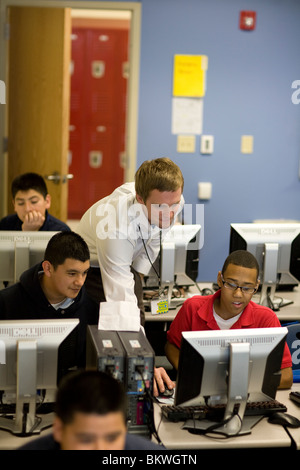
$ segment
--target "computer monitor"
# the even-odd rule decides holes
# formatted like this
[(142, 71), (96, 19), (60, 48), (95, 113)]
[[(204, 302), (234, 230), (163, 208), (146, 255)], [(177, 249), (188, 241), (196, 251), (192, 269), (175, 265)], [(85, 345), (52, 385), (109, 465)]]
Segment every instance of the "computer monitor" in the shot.
[(56, 232), (54, 231), (0, 231), (0, 257), (1, 261), (0, 266), (0, 290), (10, 283), (14, 283), (18, 281), (22, 273), (34, 265), (44, 260), (44, 252), (49, 241)]
[(44, 401), (54, 402), (58, 381), (63, 375), (76, 366), (76, 343), (78, 319), (62, 319), (52, 320), (8, 320), (0, 321), (0, 380), (1, 402), (5, 410), (5, 404), (10, 411), (15, 408), (15, 413), (0, 416), (0, 428), (21, 436), (40, 433), (41, 430), (53, 424), (53, 413), (37, 416), (38, 408)]
[(147, 287), (156, 287), (161, 290), (168, 288), (168, 304), (169, 308), (176, 308), (178, 301), (176, 298), (172, 298), (173, 287), (185, 287), (195, 285), (198, 274), (198, 270), (201, 242), (201, 224), (182, 225), (178, 224), (173, 226), (164, 237), (161, 246), (160, 255), (156, 261), (155, 266), (157, 274), (154, 273), (154, 268), (150, 271), (149, 276), (146, 276), (145, 282)]
[(242, 329), (183, 332), (180, 353), (175, 396), (175, 405), (189, 406), (203, 404), (208, 404), (212, 405), (225, 404), (224, 418), (218, 424), (208, 420), (199, 420), (191, 425), (205, 431), (209, 429), (228, 436), (247, 433), (251, 433), (251, 428), (261, 417), (244, 416), (247, 402), (268, 401), (275, 398), (280, 379), (281, 362), (288, 328), (282, 327), (274, 328)]
[(275, 293), (278, 288), (287, 290), (297, 285), (300, 280), (300, 223), (255, 223), (235, 224), (231, 224), (230, 235), (230, 252), (237, 250), (246, 250), (252, 253), (257, 259), (259, 266), (259, 271), (260, 285), (259, 296), (252, 299), (263, 305), (266, 305), (276, 310), (285, 305), (292, 304), (291, 300), (282, 298), (281, 296), (276, 297)]

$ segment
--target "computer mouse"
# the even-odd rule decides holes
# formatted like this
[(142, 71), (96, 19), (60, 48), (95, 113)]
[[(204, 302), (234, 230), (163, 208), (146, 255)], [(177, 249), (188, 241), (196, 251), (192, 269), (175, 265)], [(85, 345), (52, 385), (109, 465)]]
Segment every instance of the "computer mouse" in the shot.
[(282, 412), (276, 412), (271, 414), (268, 420), (269, 422), (273, 424), (277, 424), (288, 427), (295, 428), (296, 428), (300, 427), (300, 420), (297, 418), (289, 414)]
[(172, 397), (174, 393), (174, 389), (171, 389), (165, 388), (164, 392), (159, 391), (159, 398), (170, 398)]

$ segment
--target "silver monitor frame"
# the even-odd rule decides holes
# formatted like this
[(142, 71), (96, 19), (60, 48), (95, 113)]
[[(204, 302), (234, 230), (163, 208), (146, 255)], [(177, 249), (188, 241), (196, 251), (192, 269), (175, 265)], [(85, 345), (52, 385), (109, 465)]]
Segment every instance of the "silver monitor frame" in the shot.
[[(16, 403), (16, 412), (14, 418), (0, 416), (0, 428), (4, 429), (18, 435), (37, 434), (43, 429), (51, 425), (53, 421), (53, 414), (46, 415), (42, 418), (36, 416), (36, 408), (38, 400), (37, 389), (56, 391), (57, 386), (58, 354), (59, 346), (76, 327), (79, 323), (79, 319), (67, 319), (31, 320), (6, 320), (0, 321), (0, 345), (2, 353), (0, 360), (0, 390), (12, 396), (12, 403)], [(25, 414), (24, 406), (29, 407)]]
[[(182, 333), (182, 342), (185, 342), (188, 348), (196, 353), (198, 358), (193, 365), (195, 373), (201, 374), (193, 386), (193, 379), (182, 360), (189, 361), (189, 351), (181, 346), (175, 397), (175, 405), (188, 406), (205, 404), (205, 397), (209, 397), (211, 405), (221, 403), (226, 405), (223, 422), (216, 426), (216, 432), (224, 434), (228, 436), (233, 435), (250, 433), (252, 428), (261, 417), (244, 417), (247, 401), (268, 401), (275, 398), (280, 379), (280, 370), (274, 373), (271, 369), (275, 364), (270, 365), (271, 354), (277, 348), (283, 352), (285, 338), (288, 331), (286, 327), (276, 327), (272, 328), (236, 329), (229, 330), (191, 331)], [(190, 427), (204, 430), (209, 429), (213, 423), (209, 420), (200, 420), (195, 423), (193, 419), (191, 423), (187, 423), (186, 428)], [(275, 366), (280, 368), (282, 355), (277, 354)], [(265, 381), (268, 376), (275, 377), (270, 386)], [(196, 373), (197, 361), (202, 365), (202, 370)], [(233, 411), (238, 405), (238, 413)], [(187, 386), (190, 397), (187, 396)]]
[(58, 231), (0, 231), (0, 256), (1, 260), (0, 271), (0, 282), (14, 283), (18, 282), (22, 273), (34, 265), (44, 260), (44, 252), (49, 241)]

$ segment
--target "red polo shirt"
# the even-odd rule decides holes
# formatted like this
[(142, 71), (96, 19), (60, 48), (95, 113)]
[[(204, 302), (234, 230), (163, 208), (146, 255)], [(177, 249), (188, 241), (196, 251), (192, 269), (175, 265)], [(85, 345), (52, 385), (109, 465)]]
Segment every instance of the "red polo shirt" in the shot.
[[(220, 290), (213, 295), (205, 296), (195, 296), (185, 301), (172, 323), (170, 329), (167, 333), (167, 340), (179, 348), (181, 343), (181, 333), (184, 331), (195, 331), (216, 330), (220, 329), (213, 316), (213, 304), (215, 299), (220, 296)], [(267, 307), (261, 306), (251, 300), (237, 321), (232, 325), (231, 329), (254, 328), (280, 327), (281, 325), (277, 316), (272, 310)], [(291, 355), (287, 343), (285, 346), (282, 363), (282, 368), (292, 367)]]

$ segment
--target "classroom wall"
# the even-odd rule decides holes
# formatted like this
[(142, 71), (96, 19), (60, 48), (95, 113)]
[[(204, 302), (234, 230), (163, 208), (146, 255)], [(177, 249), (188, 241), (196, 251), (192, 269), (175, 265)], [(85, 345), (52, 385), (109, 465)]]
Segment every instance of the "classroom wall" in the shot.
[[(141, 50), (140, 71), (138, 142), (137, 166), (147, 159), (168, 155), (181, 167), (185, 180), (184, 194), (186, 202), (195, 206), (199, 203), (197, 186), (199, 181), (210, 181), (212, 185), (212, 199), (204, 203), (204, 244), (200, 257), (199, 280), (214, 280), (228, 253), (230, 222), (250, 222), (255, 219), (300, 219), (300, 190), (299, 169), (300, 147), (300, 104), (293, 104), (291, 97), (297, 91), (292, 88), (293, 81), (300, 80), (299, 46), (300, 42), (300, 0), (142, 0)], [(200, 154), (200, 135), (196, 139), (196, 152), (192, 154), (177, 154), (177, 137), (171, 133), (172, 88), (173, 60), (174, 54), (208, 55), (207, 90), (204, 100), (203, 133), (214, 135), (214, 153), (208, 157)], [(254, 10), (257, 14), (256, 31), (248, 32), (239, 30), (239, 10)], [(254, 152), (250, 155), (242, 154), (240, 150), (241, 135), (254, 135)]]
[[(140, 74), (139, 118), (138, 141), (138, 166), (145, 159), (162, 156), (169, 156), (181, 167), (185, 180), (184, 194), (186, 202), (194, 205), (198, 204), (197, 185), (199, 181), (210, 181), (212, 185), (212, 198), (204, 204), (204, 245), (200, 257), (199, 280), (215, 280), (217, 272), (221, 267), (229, 249), (229, 230), (231, 222), (250, 222), (255, 219), (300, 219), (300, 190), (299, 169), (300, 147), (300, 105), (292, 104), (292, 82), (300, 79), (299, 45), (300, 41), (300, 1), (295, 0), (142, 0), (142, 32)], [(171, 132), (172, 86), (173, 60), (174, 54), (204, 54), (208, 56), (207, 89), (204, 99), (203, 133), (214, 135), (214, 153), (208, 157), (200, 154), (200, 136), (196, 137), (196, 152), (192, 154), (180, 154), (176, 152), (177, 138)], [(254, 10), (257, 14), (256, 30), (251, 32), (239, 30), (239, 10)], [(254, 152), (248, 156), (240, 152), (240, 138), (244, 135), (254, 135)]]

